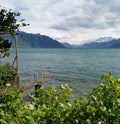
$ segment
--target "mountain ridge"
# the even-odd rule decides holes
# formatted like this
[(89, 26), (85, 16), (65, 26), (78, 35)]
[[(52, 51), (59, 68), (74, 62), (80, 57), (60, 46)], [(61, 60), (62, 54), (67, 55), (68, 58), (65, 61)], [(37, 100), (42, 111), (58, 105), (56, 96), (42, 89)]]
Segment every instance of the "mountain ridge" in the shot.
[[(81, 45), (82, 44), (75, 45), (77, 44), (71, 44), (67, 42), (62, 43), (48, 36), (39, 34), (40, 33), (35, 34), (31, 33), (28, 33), (20, 31), (18, 37), (17, 35), (18, 40), (18, 44), (19, 48), (120, 48), (120, 38), (116, 39), (111, 37), (102, 37), (93, 41), (90, 41)], [(4, 37), (10, 41), (11, 43), (12, 41), (12, 47), (15, 47), (15, 38), (10, 37), (9, 35), (5, 35)]]
[(64, 45), (68, 48), (120, 48), (120, 38), (116, 39), (111, 37), (102, 37), (93, 41), (90, 41), (81, 45), (81, 44), (76, 45), (74, 44), (64, 43)]
[[(65, 46), (63, 44), (56, 40), (51, 38), (51, 37), (44, 35), (38, 34), (28, 33), (20, 31), (19, 33), (18, 31), (18, 37), (17, 35), (18, 43), (19, 48), (65, 48)], [(15, 39), (11, 37), (8, 35), (6, 35), (5, 38), (9, 40), (11, 43), (12, 41), (12, 47), (15, 47)]]
[[(104, 40), (103, 42), (99, 42), (98, 40), (92, 42), (86, 43), (80, 46), (80, 48), (116, 48), (120, 48), (120, 38), (116, 39), (114, 38), (112, 38), (108, 40)], [(106, 38), (105, 37), (105, 39), (106, 39)], [(116, 44), (116, 45), (115, 46), (115, 44)], [(118, 46), (119, 47), (117, 47), (117, 46)]]

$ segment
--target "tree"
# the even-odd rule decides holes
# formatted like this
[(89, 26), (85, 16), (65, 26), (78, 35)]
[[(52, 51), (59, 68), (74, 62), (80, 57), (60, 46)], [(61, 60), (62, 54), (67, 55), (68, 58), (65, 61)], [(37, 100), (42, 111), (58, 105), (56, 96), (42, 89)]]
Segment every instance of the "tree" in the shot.
[[(28, 24), (23, 23), (24, 20), (23, 19), (19, 21), (17, 19), (18, 16), (20, 16), (20, 13), (18, 12), (12, 12), (12, 10), (8, 10), (1, 8), (0, 9), (0, 58), (5, 58), (3, 57), (9, 56), (9, 51), (11, 46), (11, 42), (8, 42), (10, 41), (6, 39), (6, 35), (9, 35), (11, 37), (15, 37), (15, 35), (18, 35), (18, 31), (21, 26), (25, 26)], [(0, 62), (0, 86), (5, 86), (7, 82), (11, 80), (11, 79), (17, 75), (17, 72), (15, 68), (8, 64), (1, 64)], [(17, 60), (17, 57), (16, 58)]]
[(13, 37), (15, 36), (15, 31), (17, 31), (20, 26), (26, 26), (26, 24), (21, 22), (25, 21), (22, 19), (18, 24), (16, 17), (20, 16), (20, 13), (18, 12), (12, 12), (12, 10), (10, 10), (2, 9), (1, 7), (0, 12), (0, 58), (2, 58), (6, 56), (9, 56), (9, 50), (11, 46), (11, 44), (8, 40), (3, 37), (7, 34), (8, 34)]

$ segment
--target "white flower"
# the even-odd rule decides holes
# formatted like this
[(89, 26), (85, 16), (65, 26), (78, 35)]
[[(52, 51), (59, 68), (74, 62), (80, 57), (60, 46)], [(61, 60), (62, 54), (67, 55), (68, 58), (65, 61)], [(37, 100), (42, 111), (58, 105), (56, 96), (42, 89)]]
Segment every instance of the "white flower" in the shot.
[(78, 124), (78, 119), (76, 119), (74, 120), (75, 124)]
[(9, 83), (7, 83), (6, 86), (9, 87), (12, 85)]
[(34, 105), (30, 104), (29, 103), (29, 108), (30, 110), (34, 110)]

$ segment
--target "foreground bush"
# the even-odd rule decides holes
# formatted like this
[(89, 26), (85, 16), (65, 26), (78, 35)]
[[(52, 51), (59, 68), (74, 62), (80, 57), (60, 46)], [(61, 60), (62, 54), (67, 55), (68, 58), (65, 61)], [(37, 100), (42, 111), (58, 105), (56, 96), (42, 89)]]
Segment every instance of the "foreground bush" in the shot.
[(93, 89), (93, 90), (89, 95), (88, 93), (87, 97), (83, 97), (78, 100), (76, 100), (73, 104), (72, 112), (71, 113), (71, 117), (78, 120), (79, 123), (97, 124), (119, 124), (120, 122), (120, 78), (115, 78), (110, 74), (106, 74), (108, 75), (103, 75), (101, 79), (103, 79), (99, 82), (99, 86), (98, 87)]
[(51, 87), (47, 89), (42, 86), (39, 90), (38, 88), (37, 94), (31, 95), (31, 101), (27, 102), (23, 99), (22, 92), (22, 91), (16, 89), (12, 89), (7, 86), (4, 90), (10, 89), (3, 96), (2, 94), (3, 90), (0, 90), (0, 123), (3, 124), (9, 123), (16, 124), (39, 124), (37, 123), (44, 124), (96, 124), (119, 124), (120, 122), (120, 79), (112, 76), (111, 74), (106, 74), (108, 75), (103, 75), (101, 79), (103, 79), (99, 82), (99, 86), (93, 89), (91, 93), (90, 92), (87, 96), (83, 96), (76, 100), (72, 99), (73, 95), (71, 94), (71, 90), (68, 85), (61, 85), (59, 88)]
[(11, 66), (11, 65), (7, 63), (8, 64), (4, 64), (0, 63), (0, 86), (4, 86), (13, 78), (14, 78), (17, 73), (17, 69), (16, 68)]

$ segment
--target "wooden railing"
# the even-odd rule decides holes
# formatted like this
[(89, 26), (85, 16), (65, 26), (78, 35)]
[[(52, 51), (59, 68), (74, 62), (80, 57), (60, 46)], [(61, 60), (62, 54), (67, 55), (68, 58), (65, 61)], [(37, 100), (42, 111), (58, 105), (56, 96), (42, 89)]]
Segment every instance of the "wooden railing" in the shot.
[(24, 90), (31, 89), (29, 88), (35, 87), (35, 89), (40, 88), (42, 84), (43, 83), (47, 82), (53, 79), (52, 77), (44, 77), (44, 78), (37, 80), (33, 82), (29, 83), (25, 86), (20, 87)]

